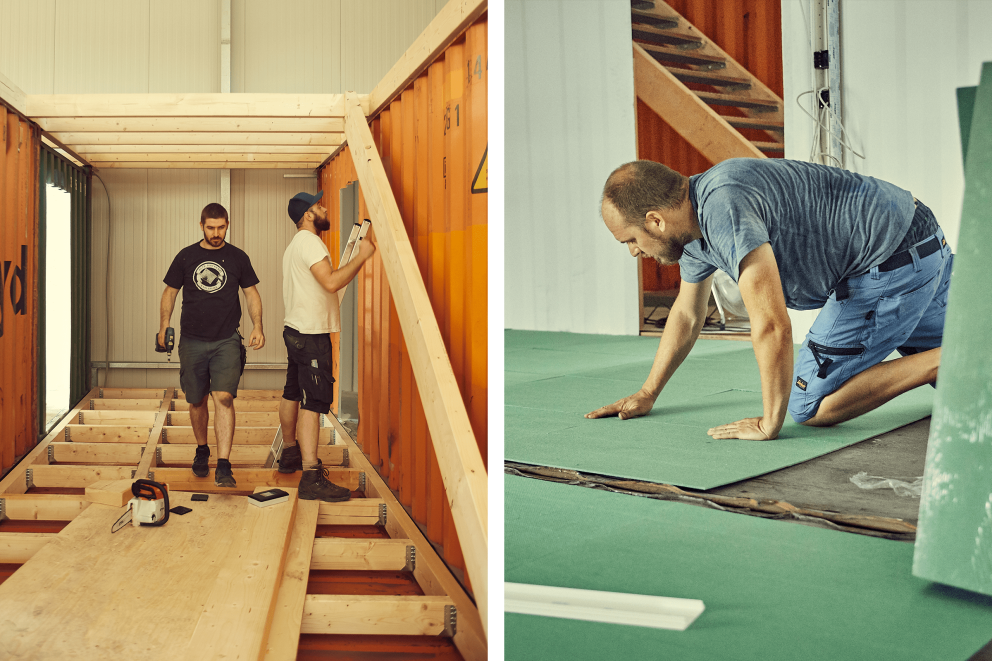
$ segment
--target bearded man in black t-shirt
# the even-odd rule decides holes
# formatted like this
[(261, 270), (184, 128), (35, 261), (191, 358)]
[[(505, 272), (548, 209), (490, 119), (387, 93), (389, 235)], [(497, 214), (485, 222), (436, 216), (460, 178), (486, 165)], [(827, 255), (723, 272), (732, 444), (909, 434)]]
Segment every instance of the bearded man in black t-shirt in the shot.
[(180, 384), (189, 405), (190, 419), (197, 445), (192, 471), (199, 478), (209, 474), (209, 449), (207, 433), (209, 418), (207, 398), (211, 394), (214, 404), (214, 428), (218, 452), (215, 485), (225, 487), (236, 487), (229, 459), (235, 425), (234, 401), (245, 360), (244, 349), (238, 329), (241, 317), (238, 289), (244, 289), (249, 314), (254, 326), (248, 344), (257, 351), (264, 346), (261, 299), (256, 287), (259, 281), (245, 252), (224, 241), (229, 223), (227, 210), (221, 204), (211, 203), (202, 210), (200, 223), (204, 239), (181, 250), (174, 259), (164, 279), (166, 285), (161, 301), (158, 343), (164, 347), (164, 336), (169, 325), (178, 291), (184, 289), (180, 326)]

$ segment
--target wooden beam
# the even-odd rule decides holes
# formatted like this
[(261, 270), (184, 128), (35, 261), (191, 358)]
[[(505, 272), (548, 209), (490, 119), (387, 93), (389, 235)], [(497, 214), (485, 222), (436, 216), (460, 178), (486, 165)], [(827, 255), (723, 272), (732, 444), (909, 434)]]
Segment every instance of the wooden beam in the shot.
[(92, 410), (128, 410), (157, 411), (161, 405), (162, 399), (95, 399), (91, 401)]
[(149, 478), (149, 472), (157, 466), (157, 458), (155, 450), (162, 437), (162, 430), (167, 420), (167, 415), (172, 406), (174, 391), (167, 391), (156, 416), (155, 423), (150, 432), (144, 448), (144, 452), (136, 470), (135, 477), (141, 479)]
[(107, 505), (113, 507), (125, 507), (133, 496), (132, 486), (135, 480), (127, 479), (113, 481), (109, 480), (97, 482), (85, 488), (85, 497), (89, 502)]
[(407, 566), (408, 547), (414, 546), (410, 540), (396, 539), (367, 539), (331, 538), (314, 539), (310, 570), (367, 570), (400, 571)]
[(146, 388), (133, 388), (129, 389), (111, 388), (99, 388), (96, 399), (136, 399), (145, 398), (162, 400), (169, 391), (176, 392), (173, 388), (166, 389), (160, 388), (156, 389)]
[(232, 160), (228, 161), (186, 162), (151, 161), (119, 162), (91, 162), (92, 166), (97, 169), (268, 169), (291, 170), (312, 170), (318, 166), (321, 161), (297, 162), (243, 161)]
[[(291, 474), (283, 474), (274, 469), (250, 468), (239, 468), (234, 471), (234, 476), (237, 482), (237, 491), (249, 491), (259, 487), (297, 488), (301, 477), (299, 472)], [(169, 484), (171, 490), (182, 491), (195, 491), (217, 493), (232, 493), (232, 488), (216, 487), (212, 476), (201, 478), (196, 478), (188, 468), (160, 468), (155, 469), (155, 481)], [(329, 481), (355, 492), (359, 489), (361, 471), (352, 469), (328, 467)], [(49, 470), (62, 467), (43, 467)]]
[(307, 595), (300, 633), (315, 634), (415, 635), (438, 635), (444, 632), (445, 606), (453, 605), (451, 600), (443, 596)]
[[(274, 401), (278, 403), (282, 397), (282, 390), (268, 390), (249, 389), (238, 391), (238, 401), (242, 402), (250, 400), (261, 401)], [(185, 394), (182, 390), (176, 389), (175, 401), (185, 400)], [(208, 400), (208, 405), (212, 404), (211, 400)]]
[(253, 153), (249, 152), (205, 153), (178, 151), (174, 152), (143, 152), (139, 153), (119, 152), (102, 152), (89, 154), (89, 160), (94, 163), (99, 163), (105, 166), (109, 163), (129, 164), (136, 161), (181, 163), (190, 162), (280, 162), (295, 163), (294, 167), (300, 167), (300, 163), (318, 163), (325, 157), (326, 153), (309, 151), (301, 153)]
[[(254, 411), (249, 411), (235, 410), (235, 417), (236, 429), (241, 428), (264, 427), (273, 428), (279, 426), (278, 412)], [(190, 426), (190, 414), (186, 411), (173, 411), (168, 414), (168, 425), (173, 426)]]
[(71, 162), (78, 166), (90, 166), (89, 162), (74, 150), (55, 138), (50, 134), (46, 132), (42, 132), (42, 142), (50, 147), (57, 150), (61, 150), (62, 154)]
[(56, 135), (65, 132), (176, 132), (190, 133), (201, 132), (209, 133), (226, 132), (249, 133), (282, 132), (290, 134), (311, 133), (342, 133), (343, 121), (338, 118), (272, 118), (258, 117), (254, 118), (184, 117), (63, 117), (59, 118), (40, 118), (35, 121), (45, 130)]
[(91, 503), (82, 496), (73, 496), (50, 494), (17, 494), (5, 493), (0, 496), (5, 502), (5, 514), (10, 520), (71, 521), (81, 512), (87, 508)]
[[(271, 448), (262, 445), (234, 445), (231, 450), (230, 460), (233, 466), (254, 467), (261, 467), (267, 458)], [(157, 448), (160, 453), (162, 465), (184, 465), (192, 463), (195, 453), (195, 446), (191, 444), (162, 444)], [(344, 447), (322, 445), (317, 448), (318, 457), (325, 466), (339, 466), (343, 463)], [(210, 466), (216, 466), (217, 454), (212, 453), (209, 462)]]
[(338, 503), (320, 502), (318, 525), (376, 525), (380, 519), (380, 507), (386, 502), (381, 499), (367, 497)]
[(344, 116), (344, 100), (342, 94), (222, 93), (153, 93), (149, 94), (76, 94), (26, 95), (27, 115), (32, 118), (67, 117), (284, 117), (290, 118), (339, 117)]
[(273, 609), (273, 616), (264, 656), (264, 661), (294, 661), (297, 657), (300, 632), (317, 522), (317, 517), (320, 501), (298, 500), (297, 511), (280, 586)]
[(146, 443), (152, 427), (148, 426), (89, 425), (80, 425), (70, 424), (65, 428), (69, 435), (67, 440), (72, 442), (91, 443)]
[(82, 410), (74, 417), (73, 424), (96, 425), (119, 425), (132, 426), (145, 425), (154, 426), (157, 411), (106, 411)]
[(39, 550), (56, 537), (56, 533), (0, 533), (0, 563), (22, 564), (26, 562)]
[[(234, 445), (241, 445), (241, 444), (270, 446), (278, 427), (268, 428), (261, 427), (255, 428), (248, 428), (236, 428), (234, 432)], [(197, 443), (191, 426), (168, 426), (163, 429), (165, 436), (164, 442), (170, 444), (183, 443), (190, 444)], [(214, 430), (211, 426), (207, 431), (208, 443), (216, 445), (216, 438)]]
[(198, 146), (223, 145), (235, 147), (264, 146), (291, 146), (306, 147), (319, 146), (334, 150), (344, 141), (344, 132), (295, 133), (275, 132), (128, 132), (65, 132), (52, 134), (64, 143), (74, 145), (76, 150), (81, 154), (101, 148), (110, 151), (113, 146), (147, 147), (173, 145), (194, 145)]
[(179, 154), (188, 159), (194, 159), (201, 155), (211, 154), (216, 155), (247, 154), (260, 155), (306, 155), (312, 157), (316, 155), (323, 159), (330, 151), (336, 147), (337, 143), (322, 146), (306, 145), (285, 145), (269, 144), (265, 145), (237, 144), (219, 145), (203, 143), (199, 144), (90, 144), (77, 146), (78, 153), (90, 155), (96, 160), (111, 160), (106, 158), (100, 159), (100, 154), (126, 155), (134, 155), (134, 160), (142, 160), (137, 157), (143, 154), (154, 154), (170, 157)]
[(452, 43), (486, 11), (488, 6), (487, 0), (449, 0), (430, 23), (407, 50), (380, 81), (368, 96), (368, 105), (365, 109), (365, 115), (374, 116), (399, 94), (416, 78)]
[(34, 465), (32, 479), (35, 487), (84, 488), (102, 480), (123, 480), (132, 478), (136, 468), (129, 466), (110, 466)]
[(0, 97), (3, 101), (17, 112), (23, 115), (27, 116), (26, 108), (27, 106), (26, 100), (27, 96), (15, 83), (1, 73), (0, 74)]
[(346, 133), (365, 201), (375, 228), (378, 246), (405, 340), (443, 479), (445, 491), (484, 625), (486, 621), (488, 568), (487, 493), (487, 474), (407, 232), (357, 96), (347, 94)]
[(51, 446), (54, 454), (54, 460), (59, 463), (76, 464), (127, 464), (136, 466), (141, 459), (144, 448), (138, 444), (106, 443), (53, 442)]
[(666, 69), (659, 64), (638, 45), (633, 43), (635, 86), (638, 97), (712, 163), (716, 164), (724, 160), (737, 157), (765, 158), (764, 154), (747, 140)]

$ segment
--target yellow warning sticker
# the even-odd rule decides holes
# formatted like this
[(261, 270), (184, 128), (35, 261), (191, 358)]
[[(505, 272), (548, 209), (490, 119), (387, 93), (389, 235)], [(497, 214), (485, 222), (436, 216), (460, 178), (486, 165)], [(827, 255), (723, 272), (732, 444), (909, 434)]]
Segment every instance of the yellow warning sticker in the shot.
[(472, 194), (488, 192), (488, 146), (485, 150), (472, 183), (471, 190)]

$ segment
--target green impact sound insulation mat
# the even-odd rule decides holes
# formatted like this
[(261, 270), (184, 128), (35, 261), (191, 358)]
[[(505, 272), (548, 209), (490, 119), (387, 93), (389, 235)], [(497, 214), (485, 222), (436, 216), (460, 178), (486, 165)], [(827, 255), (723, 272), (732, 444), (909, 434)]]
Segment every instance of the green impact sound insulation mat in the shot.
[[(965, 188), (960, 231), (947, 307), (944, 341), (927, 456), (913, 570), (917, 576), (992, 595), (992, 353), (989, 349), (987, 321), (992, 315), (988, 253), (992, 243), (992, 63), (984, 63), (978, 92), (972, 96), (973, 108), (960, 107), (963, 149), (966, 153)], [(970, 132), (964, 128), (970, 120)]]
[(505, 581), (703, 600), (706, 611), (684, 632), (515, 614), (505, 614), (505, 657), (507, 661), (558, 659), (598, 661), (609, 659), (650, 659), (766, 661), (865, 659), (925, 660), (966, 659), (992, 638), (992, 598), (928, 582), (911, 575), (912, 544), (668, 502), (505, 475)]
[(924, 418), (932, 413), (933, 389), (928, 386), (914, 390), (859, 418), (828, 428), (813, 428), (795, 424), (788, 415), (778, 440), (767, 442), (711, 439), (706, 433), (709, 428), (762, 414), (759, 370), (750, 342), (700, 340), (668, 384), (649, 416), (623, 421), (615, 417), (589, 421), (582, 415), (635, 392), (645, 381), (658, 345), (658, 338), (506, 330), (505, 335), (505, 456), (507, 460), (707, 490), (800, 463)]

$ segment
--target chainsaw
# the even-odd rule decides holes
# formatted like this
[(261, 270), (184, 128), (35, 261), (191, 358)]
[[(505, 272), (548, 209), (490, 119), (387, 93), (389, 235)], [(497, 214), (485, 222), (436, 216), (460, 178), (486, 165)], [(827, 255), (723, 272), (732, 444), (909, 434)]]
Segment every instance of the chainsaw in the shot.
[(132, 493), (134, 497), (129, 501), (132, 525), (137, 526), (160, 526), (166, 523), (169, 517), (169, 501), (168, 492), (165, 485), (146, 479), (138, 479), (132, 485)]

